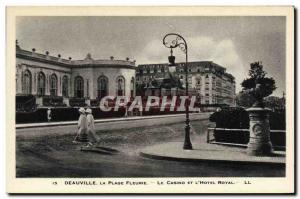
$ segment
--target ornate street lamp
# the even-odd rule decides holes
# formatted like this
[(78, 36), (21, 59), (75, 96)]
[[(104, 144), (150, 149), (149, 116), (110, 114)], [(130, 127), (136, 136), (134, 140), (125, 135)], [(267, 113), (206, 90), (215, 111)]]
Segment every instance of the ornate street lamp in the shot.
[[(173, 48), (177, 48), (178, 47), (185, 53), (186, 57), (185, 71), (186, 81), (185, 80), (186, 88), (186, 96), (188, 96), (188, 51), (187, 44), (185, 40), (181, 35), (174, 33), (170, 33), (166, 35), (165, 35), (163, 39), (163, 43), (166, 47), (171, 49), (171, 56), (168, 57), (170, 65), (175, 66), (175, 56), (173, 56)], [(186, 104), (185, 102), (186, 123), (185, 130), (185, 136), (183, 149), (188, 150), (192, 150), (192, 145), (190, 139), (190, 128), (189, 109), (189, 102), (188, 100)]]

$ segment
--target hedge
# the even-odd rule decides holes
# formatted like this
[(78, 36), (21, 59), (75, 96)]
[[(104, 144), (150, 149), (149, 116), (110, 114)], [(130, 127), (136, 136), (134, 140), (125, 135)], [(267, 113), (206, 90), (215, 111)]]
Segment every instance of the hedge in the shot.
[[(17, 112), (16, 115), (16, 123), (27, 123), (46, 122), (47, 120), (47, 108), (39, 108), (41, 109), (37, 109), (37, 111), (33, 112)], [(51, 113), (52, 117), (51, 121), (68, 121), (77, 120), (79, 116), (78, 108), (69, 107), (67, 108), (55, 108), (51, 109)], [(120, 107), (118, 111), (114, 111), (104, 112), (99, 109), (101, 108), (91, 108), (95, 119), (108, 118), (119, 117), (123, 117), (125, 114), (125, 109), (121, 107)]]
[[(244, 129), (248, 129), (249, 127), (249, 116), (248, 112), (244, 109), (239, 107), (226, 107), (221, 109), (221, 111), (213, 113), (210, 117), (209, 120), (216, 123), (216, 127), (219, 128)], [(270, 112), (269, 116), (270, 128), (273, 130), (284, 130), (286, 129), (285, 118), (285, 113), (286, 112), (283, 111), (279, 112)]]
[[(214, 137), (216, 142), (232, 143), (239, 144), (247, 144), (249, 141), (249, 130), (248, 132), (242, 131), (229, 131), (219, 130), (215, 130), (214, 133)], [(271, 130), (270, 135), (270, 139), (273, 146), (286, 146), (286, 137), (285, 132), (272, 132)]]

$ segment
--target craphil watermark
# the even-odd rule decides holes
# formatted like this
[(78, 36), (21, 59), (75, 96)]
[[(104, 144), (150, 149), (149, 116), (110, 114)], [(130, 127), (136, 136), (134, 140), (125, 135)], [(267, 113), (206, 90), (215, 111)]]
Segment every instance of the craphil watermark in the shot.
[[(187, 105), (189, 111), (198, 111), (198, 107), (195, 107), (196, 101), (197, 100), (196, 96), (174, 96), (170, 99), (166, 96), (161, 97), (161, 98), (157, 96), (149, 96), (148, 95), (147, 100), (143, 100), (141, 96), (137, 96), (133, 99), (130, 100), (130, 98), (126, 96), (104, 96), (100, 101), (100, 109), (105, 112), (114, 111), (118, 111), (120, 107), (126, 107), (128, 111), (134, 111), (132, 110), (137, 109), (140, 111), (148, 111), (153, 107), (159, 107), (160, 111), (163, 112), (168, 107), (170, 112), (171, 111), (185, 111)], [(112, 107), (110, 103), (108, 102), (113, 102), (113, 106)]]

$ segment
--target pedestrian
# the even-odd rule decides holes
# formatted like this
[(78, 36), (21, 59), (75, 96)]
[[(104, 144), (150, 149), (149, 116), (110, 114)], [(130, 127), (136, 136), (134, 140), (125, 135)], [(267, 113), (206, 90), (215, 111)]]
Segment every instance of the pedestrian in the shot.
[(125, 105), (124, 108), (125, 108), (125, 112), (124, 117), (128, 117), (128, 112), (127, 105)]
[(92, 110), (89, 108), (86, 109), (87, 119), (87, 133), (91, 139), (92, 139), (94, 143), (99, 141), (99, 137), (96, 135), (95, 130), (94, 118), (92, 114)]
[(83, 141), (79, 139), (85, 136), (81, 136), (87, 133), (86, 130), (87, 132), (87, 120), (85, 112), (85, 109), (81, 107), (79, 110), (80, 115), (78, 120), (77, 133), (76, 137), (75, 137), (73, 142), (79, 142)]
[(51, 108), (48, 108), (47, 113), (47, 121), (50, 122), (52, 118)]

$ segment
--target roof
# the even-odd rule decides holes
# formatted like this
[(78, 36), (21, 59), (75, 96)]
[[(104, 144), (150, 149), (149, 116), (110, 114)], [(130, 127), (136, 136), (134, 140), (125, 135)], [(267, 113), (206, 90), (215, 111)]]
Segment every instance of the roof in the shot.
[(24, 50), (17, 46), (16, 51), (16, 57), (19, 58), (27, 59), (45, 63), (49, 63), (52, 64), (71, 68), (82, 67), (105, 67), (110, 66), (108, 67), (119, 66), (129, 68), (136, 69), (135, 62), (136, 61), (122, 60), (116, 60), (112, 58), (110, 59), (96, 59), (98, 60), (92, 59), (91, 54), (87, 54), (86, 58), (83, 60), (72, 60), (71, 58), (67, 59), (61, 58), (60, 54), (58, 57), (52, 56), (48, 54), (44, 54), (36, 53), (34, 49), (34, 51), (30, 51)]

